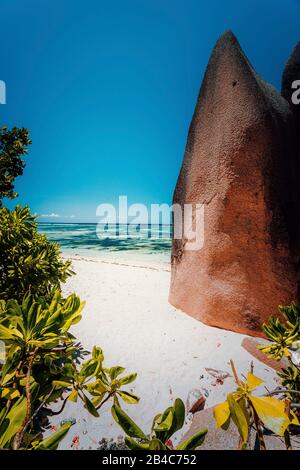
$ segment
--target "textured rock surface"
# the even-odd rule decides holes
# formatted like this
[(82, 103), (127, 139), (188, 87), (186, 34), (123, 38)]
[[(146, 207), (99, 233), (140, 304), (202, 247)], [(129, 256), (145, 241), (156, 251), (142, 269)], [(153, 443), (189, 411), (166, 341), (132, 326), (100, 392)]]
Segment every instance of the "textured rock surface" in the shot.
[(229, 32), (223, 35), (216, 44), (207, 68), (190, 128), (183, 162), (172, 202), (182, 205), (186, 203), (205, 204), (204, 227), (204, 247), (198, 251), (186, 251), (184, 240), (173, 240), (172, 261), (172, 275), (169, 301), (176, 307), (207, 324), (253, 335), (261, 335), (261, 324), (273, 313), (277, 313), (277, 304), (288, 303), (298, 298), (297, 266), (298, 262), (298, 230), (297, 223), (298, 197), (294, 189), (294, 182), (298, 175), (295, 153), (295, 122), (290, 105), (275, 89), (261, 80), (248, 61), (234, 35)]

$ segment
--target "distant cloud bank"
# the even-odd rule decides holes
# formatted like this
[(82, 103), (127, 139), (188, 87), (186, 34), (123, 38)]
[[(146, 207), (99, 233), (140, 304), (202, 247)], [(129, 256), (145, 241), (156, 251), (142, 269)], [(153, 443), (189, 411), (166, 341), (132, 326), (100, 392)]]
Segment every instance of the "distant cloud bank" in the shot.
[(60, 215), (56, 213), (52, 213), (48, 214), (41, 214), (40, 217), (47, 218), (65, 218), (72, 219), (76, 217), (76, 216), (72, 214), (73, 215)]
[(60, 215), (55, 213), (50, 213), (52, 214), (43, 214), (39, 217), (55, 218), (59, 218), (61, 217)]

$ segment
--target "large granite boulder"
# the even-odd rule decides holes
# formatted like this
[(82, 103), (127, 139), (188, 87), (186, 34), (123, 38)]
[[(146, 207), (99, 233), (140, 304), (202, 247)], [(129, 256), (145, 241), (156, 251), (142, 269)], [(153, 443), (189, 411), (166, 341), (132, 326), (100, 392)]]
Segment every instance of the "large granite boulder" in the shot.
[(295, 150), (296, 142), (293, 113), (287, 100), (257, 75), (242, 50), (236, 38), (231, 32), (227, 32), (217, 42), (207, 68), (190, 128), (183, 162), (174, 195), (173, 203), (183, 205), (188, 204), (204, 204), (204, 247), (199, 251), (186, 250), (186, 239), (173, 240), (171, 285), (169, 300), (176, 307), (207, 324), (252, 335), (261, 335), (261, 325), (272, 314), (276, 313), (278, 304), (290, 303), (298, 298), (297, 266), (298, 262), (298, 233), (297, 222), (298, 198), (293, 186), (297, 169)]

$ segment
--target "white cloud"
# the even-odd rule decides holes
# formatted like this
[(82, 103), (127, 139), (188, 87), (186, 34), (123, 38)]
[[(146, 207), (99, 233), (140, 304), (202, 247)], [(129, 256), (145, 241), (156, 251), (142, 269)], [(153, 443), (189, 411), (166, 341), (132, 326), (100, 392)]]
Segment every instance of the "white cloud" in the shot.
[(59, 218), (72, 219), (77, 217), (74, 214), (70, 215), (60, 215), (56, 213), (52, 213), (48, 214), (41, 214), (40, 217), (49, 218)]
[(52, 214), (42, 214), (41, 217), (54, 218), (58, 218), (62, 217), (60, 215), (55, 213), (50, 213)]

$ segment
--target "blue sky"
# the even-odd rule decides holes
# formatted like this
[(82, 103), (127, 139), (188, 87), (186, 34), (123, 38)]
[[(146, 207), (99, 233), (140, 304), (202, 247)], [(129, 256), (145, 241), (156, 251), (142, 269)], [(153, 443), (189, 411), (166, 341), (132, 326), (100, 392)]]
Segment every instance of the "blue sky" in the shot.
[(116, 204), (119, 195), (127, 195), (129, 203), (170, 203), (182, 159), (188, 128), (205, 68), (215, 41), (227, 29), (233, 30), (257, 71), (278, 88), (282, 70), (291, 50), (300, 39), (300, 2), (296, 0), (115, 0), (111, 2), (99, 0), (0, 0), (0, 34), (2, 46), (0, 52), (0, 79), (7, 83), (7, 104), (0, 106), (1, 124), (30, 127), (33, 142), (23, 176), (17, 180), (16, 187), (21, 197), (9, 204), (26, 203), (38, 214), (55, 214), (60, 216), (40, 219), (46, 221), (94, 221), (96, 206), (103, 202)]

